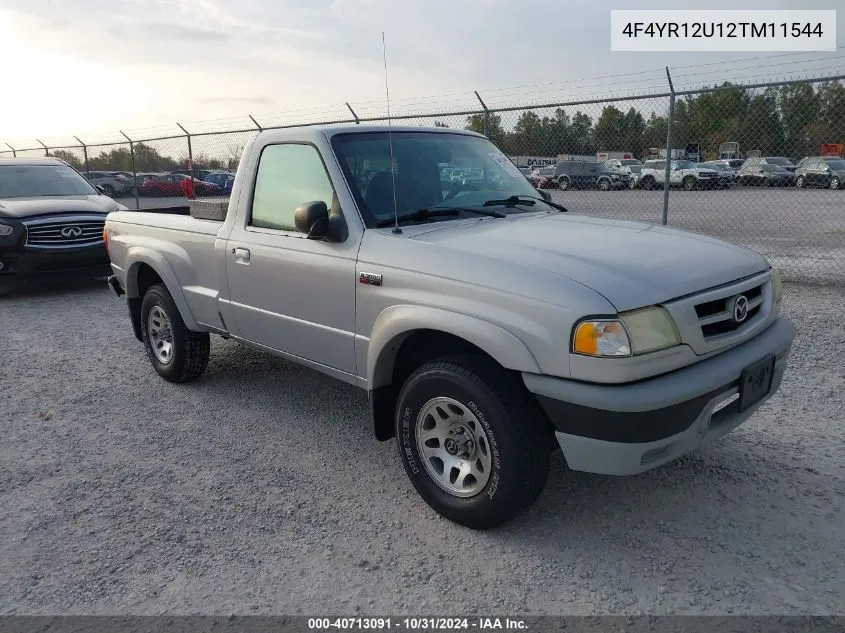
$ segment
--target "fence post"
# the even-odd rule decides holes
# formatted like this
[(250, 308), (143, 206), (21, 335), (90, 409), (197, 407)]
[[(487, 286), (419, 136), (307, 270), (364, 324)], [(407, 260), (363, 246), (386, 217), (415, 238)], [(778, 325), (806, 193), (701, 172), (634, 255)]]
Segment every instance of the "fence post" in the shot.
[(484, 112), (483, 134), (486, 136), (488, 135), (489, 125), (489, 110), (477, 91), (474, 91), (475, 95), (483, 108)]
[(38, 139), (34, 139), (40, 144), (41, 144), (45, 151), (45, 157), (49, 157), (49, 149), (43, 142)]
[(8, 147), (9, 147), (12, 152), (14, 158), (15, 157), (16, 159), (16, 150), (10, 144), (6, 143), (4, 144)]
[(85, 165), (86, 175), (90, 177), (90, 168), (89, 161), (86, 144), (77, 136), (73, 137), (79, 142), (83, 149), (84, 163)]
[(188, 158), (190, 173), (191, 183), (193, 187), (194, 181), (194, 165), (192, 155), (192, 148), (191, 135), (181, 124), (177, 122), (176, 125), (185, 133), (187, 140)]
[(346, 103), (347, 107), (351, 113), (355, 121), (355, 124), (360, 124), (360, 120), (359, 118), (351, 106), (347, 101)]
[(666, 71), (670, 92), (669, 110), (667, 122), (666, 155), (666, 160), (664, 176), (664, 190), (662, 216), (662, 224), (667, 226), (668, 220), (668, 209), (670, 185), (670, 178), (672, 155), (672, 131), (674, 115), (675, 97), (675, 93), (671, 77), (668, 66), (667, 66)]
[(130, 147), (130, 153), (132, 168), (134, 187), (133, 187), (135, 194), (136, 210), (139, 209), (139, 190), (134, 150), (134, 142), (121, 130), (120, 132), (129, 143)]
[(251, 114), (248, 114), (249, 117), (258, 130), (259, 132), (263, 131), (263, 128)]

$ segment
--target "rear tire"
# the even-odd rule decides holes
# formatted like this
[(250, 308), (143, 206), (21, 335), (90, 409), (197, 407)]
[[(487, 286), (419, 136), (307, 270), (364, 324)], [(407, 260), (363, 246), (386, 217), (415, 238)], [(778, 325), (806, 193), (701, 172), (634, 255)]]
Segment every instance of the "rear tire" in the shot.
[(110, 185), (102, 185), (103, 190), (105, 195), (109, 197), (114, 198), (116, 193), (114, 188)]
[(570, 181), (566, 178), (560, 178), (558, 182), (558, 187), (561, 191), (565, 191), (569, 189), (570, 189), (571, 185)]
[(830, 187), (831, 189), (836, 190), (840, 188), (841, 182), (840, 184), (840, 179), (835, 176), (831, 178), (830, 183)]
[(488, 529), (509, 521), (532, 505), (542, 492), (549, 472), (552, 438), (546, 419), (539, 407), (516, 381), (502, 369), (477, 356), (467, 355), (438, 359), (420, 366), (405, 382), (398, 397), (395, 418), (397, 444), (406, 472), (417, 491), (430, 507), (449, 520), (473, 529)]
[(697, 183), (695, 177), (691, 176), (687, 176), (683, 179), (682, 183), (685, 190), (690, 191), (695, 190)]
[(800, 188), (804, 188), (805, 186), (805, 180), (803, 176), (799, 176), (796, 180), (795, 183), (796, 187)]
[(168, 382), (179, 383), (193, 380), (204, 372), (208, 363), (210, 352), (210, 338), (208, 332), (194, 332), (187, 328), (171, 295), (163, 284), (157, 284), (150, 287), (144, 296), (141, 307), (141, 330), (143, 343), (155, 371)]
[(601, 178), (598, 183), (598, 188), (602, 191), (607, 191), (610, 189), (611, 185), (610, 181), (606, 178)]

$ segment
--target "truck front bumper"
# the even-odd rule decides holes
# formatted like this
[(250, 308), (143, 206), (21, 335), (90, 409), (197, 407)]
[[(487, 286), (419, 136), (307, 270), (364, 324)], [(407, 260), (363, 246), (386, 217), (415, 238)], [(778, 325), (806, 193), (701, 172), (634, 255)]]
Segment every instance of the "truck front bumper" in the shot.
[[(608, 385), (581, 382), (525, 373), (523, 379), (528, 389), (535, 395), (554, 426), (556, 438), (571, 469), (601, 474), (632, 475), (652, 469), (699, 448), (734, 429), (747, 419), (778, 389), (787, 365), (795, 330), (791, 322), (781, 317), (762, 333), (732, 349), (692, 365), (659, 377), (628, 384)], [(772, 358), (770, 385), (760, 399), (740, 410), (740, 395), (743, 380), (754, 380), (744, 370)]]

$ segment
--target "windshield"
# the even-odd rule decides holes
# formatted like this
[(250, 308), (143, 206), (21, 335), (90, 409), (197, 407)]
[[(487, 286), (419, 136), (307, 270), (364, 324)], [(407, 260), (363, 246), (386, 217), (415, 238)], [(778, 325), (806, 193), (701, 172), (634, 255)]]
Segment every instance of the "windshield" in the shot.
[(0, 165), (0, 199), (51, 196), (98, 195), (97, 190), (73, 169), (63, 165), (16, 165)]
[[(397, 215), (405, 215), (421, 209), (429, 209), (482, 206), (490, 198), (501, 199), (516, 195), (539, 198), (539, 194), (515, 165), (487, 139), (463, 134), (426, 132), (392, 132), (393, 175), (391, 171), (391, 142), (387, 132), (340, 133), (332, 138), (332, 144), (363, 215), (366, 225), (371, 228), (394, 215), (394, 179), (395, 183), (395, 211)], [(501, 209), (503, 213), (526, 212), (528, 207), (510, 207)]]

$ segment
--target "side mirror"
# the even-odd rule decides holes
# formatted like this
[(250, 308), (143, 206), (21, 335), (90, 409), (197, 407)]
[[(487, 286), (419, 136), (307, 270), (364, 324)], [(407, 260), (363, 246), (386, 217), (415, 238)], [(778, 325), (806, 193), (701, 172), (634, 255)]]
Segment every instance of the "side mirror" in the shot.
[(348, 237), (348, 230), (345, 220), (333, 204), (332, 212), (330, 213), (326, 203), (322, 201), (313, 201), (301, 204), (295, 211), (295, 225), (298, 231), (305, 234), (308, 239), (324, 240), (330, 242), (342, 242)]
[(550, 193), (547, 190), (543, 189), (539, 189), (538, 191), (540, 195), (545, 201), (550, 202), (552, 201), (552, 197)]
[(328, 209), (326, 203), (322, 201), (314, 201), (300, 205), (295, 211), (295, 225), (298, 231), (307, 235), (308, 239), (323, 239), (328, 235), (329, 219)]
[(105, 195), (105, 189), (100, 185), (94, 185), (95, 189), (97, 190), (100, 195)]

